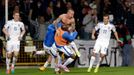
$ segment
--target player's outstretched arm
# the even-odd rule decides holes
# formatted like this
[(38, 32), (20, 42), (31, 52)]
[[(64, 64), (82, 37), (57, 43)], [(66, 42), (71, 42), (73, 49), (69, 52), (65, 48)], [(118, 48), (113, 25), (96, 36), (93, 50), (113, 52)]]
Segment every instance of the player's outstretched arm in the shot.
[(62, 37), (68, 41), (70, 42), (74, 41), (78, 34), (77, 31), (75, 31), (70, 34), (69, 32), (65, 32)]

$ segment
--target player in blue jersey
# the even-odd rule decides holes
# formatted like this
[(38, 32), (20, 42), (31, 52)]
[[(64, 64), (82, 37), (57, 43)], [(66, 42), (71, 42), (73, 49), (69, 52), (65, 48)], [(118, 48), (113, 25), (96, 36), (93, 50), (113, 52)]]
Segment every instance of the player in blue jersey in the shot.
[(57, 28), (60, 27), (61, 27), (62, 24), (58, 23), (59, 24), (55, 25), (53, 23), (48, 26), (46, 34), (43, 41), (43, 45), (45, 51), (38, 51), (35, 52), (35, 55), (41, 55), (45, 53), (45, 52), (46, 51), (48, 55), (49, 55), (47, 60), (42, 67), (38, 68), (42, 71), (46, 70), (45, 69), (49, 64), (50, 62), (51, 64), (52, 57), (56, 58), (58, 56), (56, 47), (52, 44), (54, 44), (54, 36)]

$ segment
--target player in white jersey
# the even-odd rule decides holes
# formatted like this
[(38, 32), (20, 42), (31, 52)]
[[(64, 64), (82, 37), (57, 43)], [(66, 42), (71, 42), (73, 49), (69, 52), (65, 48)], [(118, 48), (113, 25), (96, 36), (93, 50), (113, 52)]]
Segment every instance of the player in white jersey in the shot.
[[(3, 31), (6, 37), (7, 37), (6, 50), (6, 70), (7, 68), (6, 73), (9, 74), (10, 74), (10, 69), (12, 73), (14, 73), (14, 67), (16, 60), (17, 62), (17, 58), (20, 48), (20, 41), (22, 38), (25, 32), (24, 24), (23, 23), (18, 20), (20, 20), (20, 16), (19, 12), (15, 12), (14, 11), (13, 16), (14, 19), (7, 21), (7, 22), (4, 26)], [(11, 56), (12, 57), (13, 57), (12, 61), (11, 68), (10, 67)]]
[(113, 31), (115, 36), (117, 40), (117, 42), (121, 42), (121, 43), (123, 42), (119, 40), (118, 35), (116, 31), (115, 26), (113, 24), (109, 23), (109, 16), (108, 15), (104, 15), (103, 18), (103, 22), (99, 23), (95, 26), (95, 28), (92, 33), (92, 39), (95, 39), (95, 33), (98, 29), (99, 30), (99, 34), (95, 43), (93, 51), (93, 55), (91, 56), (89, 68), (88, 68), (87, 72), (91, 72), (92, 67), (94, 63), (96, 56), (95, 58), (96, 54), (100, 53), (100, 56), (95, 69), (94, 71), (95, 73), (99, 71), (98, 70), (100, 63), (103, 59), (105, 56), (108, 49), (108, 47), (111, 35), (111, 31)]

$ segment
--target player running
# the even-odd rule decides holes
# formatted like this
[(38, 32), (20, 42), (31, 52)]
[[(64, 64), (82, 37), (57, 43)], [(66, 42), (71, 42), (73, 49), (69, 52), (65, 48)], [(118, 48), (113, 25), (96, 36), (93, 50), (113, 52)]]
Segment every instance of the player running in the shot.
[(103, 18), (103, 22), (98, 23), (95, 27), (95, 28), (92, 33), (92, 39), (95, 39), (95, 33), (98, 29), (99, 30), (99, 34), (96, 40), (94, 47), (93, 53), (90, 60), (90, 64), (88, 69), (87, 72), (91, 72), (92, 67), (96, 58), (96, 56), (95, 58), (96, 54), (100, 53), (100, 56), (95, 69), (94, 71), (95, 73), (98, 72), (99, 66), (101, 61), (102, 61), (105, 56), (108, 49), (108, 47), (111, 35), (111, 29), (113, 31), (116, 38), (117, 42), (121, 42), (121, 43), (123, 42), (119, 40), (118, 35), (116, 31), (115, 26), (113, 24), (109, 23), (109, 15), (104, 15)]
[[(4, 26), (3, 31), (6, 37), (7, 37), (6, 50), (6, 73), (9, 74), (10, 74), (10, 69), (12, 74), (13, 72), (14, 74), (15, 65), (15, 61), (16, 63), (18, 55), (20, 48), (20, 41), (22, 38), (25, 32), (24, 24), (21, 22), (20, 21), (20, 16), (19, 12), (14, 12), (13, 14), (13, 18), (15, 18), (9, 21), (7, 21), (7, 22)], [(13, 57), (11, 67), (10, 66), (11, 57)]]

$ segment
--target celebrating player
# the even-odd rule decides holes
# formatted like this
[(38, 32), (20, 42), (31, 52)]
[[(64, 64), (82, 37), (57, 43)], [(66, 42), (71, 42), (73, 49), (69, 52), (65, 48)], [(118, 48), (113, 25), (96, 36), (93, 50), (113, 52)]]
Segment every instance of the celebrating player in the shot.
[[(54, 22), (54, 24), (59, 24), (72, 26), (72, 29), (75, 30), (75, 23), (74, 14), (74, 10), (70, 9), (69, 9), (66, 14), (63, 14), (58, 17)], [(74, 49), (78, 57), (80, 57), (80, 54), (75, 43), (73, 41), (70, 43), (71, 45)]]
[(66, 14), (61, 14), (54, 22), (54, 24), (62, 23), (62, 25), (68, 25), (69, 24), (74, 27), (75, 30), (75, 25), (74, 12), (72, 9), (69, 9)]
[(62, 27), (57, 29), (56, 31), (55, 38), (55, 44), (59, 51), (62, 52), (68, 57), (66, 61), (62, 64), (63, 63), (58, 64), (58, 67), (63, 68), (65, 72), (70, 72), (70, 71), (67, 67), (67, 65), (74, 61), (76, 54), (76, 53), (72, 46), (71, 47), (71, 42), (74, 41), (75, 37), (76, 39), (77, 33), (77, 32), (73, 30), (73, 27), (69, 25), (62, 25)]
[(58, 62), (56, 60), (57, 56), (58, 56), (56, 47), (52, 44), (54, 44), (54, 37), (56, 30), (56, 28), (61, 27), (61, 24), (58, 24), (56, 27), (53, 23), (49, 25), (47, 29), (47, 32), (44, 38), (43, 45), (44, 49), (45, 51), (37, 51), (34, 53), (37, 55), (45, 54), (43, 53), (46, 51), (47, 53), (49, 55), (47, 60), (44, 64), (44, 65), (39, 68), (41, 71), (44, 71), (49, 64), (49, 62), (50, 64), (53, 56), (55, 58), (55, 62)]

